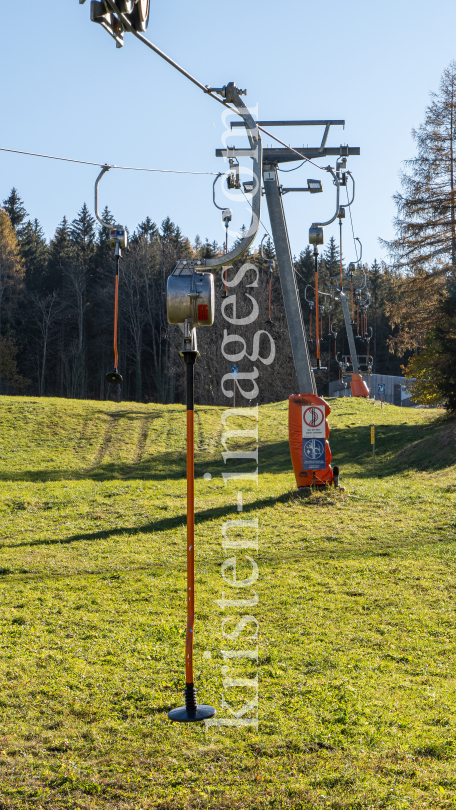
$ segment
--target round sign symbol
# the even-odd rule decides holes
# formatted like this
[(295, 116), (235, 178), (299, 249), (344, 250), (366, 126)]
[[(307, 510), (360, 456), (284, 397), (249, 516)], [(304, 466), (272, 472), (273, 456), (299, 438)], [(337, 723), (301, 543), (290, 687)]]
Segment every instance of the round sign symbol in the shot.
[(305, 442), (304, 449), (304, 453), (307, 458), (311, 460), (318, 460), (323, 454), (325, 448), (324, 443), (320, 440), (311, 439)]
[(304, 410), (303, 416), (304, 422), (307, 426), (315, 428), (320, 426), (323, 422), (324, 418), (323, 410), (317, 407), (311, 406)]

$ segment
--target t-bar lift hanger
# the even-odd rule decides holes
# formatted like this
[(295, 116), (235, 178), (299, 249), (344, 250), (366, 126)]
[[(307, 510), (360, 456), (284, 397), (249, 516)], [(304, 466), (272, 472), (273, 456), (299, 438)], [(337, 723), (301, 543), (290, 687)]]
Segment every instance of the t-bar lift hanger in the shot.
[(113, 385), (120, 385), (122, 382), (122, 377), (118, 370), (118, 347), (117, 343), (118, 333), (118, 304), (119, 282), (119, 270), (121, 254), (121, 250), (127, 248), (128, 242), (128, 237), (126, 227), (119, 225), (113, 225), (102, 220), (99, 214), (98, 207), (98, 194), (99, 184), (104, 174), (110, 170), (111, 166), (107, 164), (102, 167), (102, 169), (95, 182), (95, 214), (96, 218), (102, 227), (109, 229), (110, 233), (110, 247), (114, 248), (116, 261), (115, 288), (114, 325), (114, 338), (113, 342), (114, 350), (114, 369), (106, 374), (106, 378), (107, 382)]

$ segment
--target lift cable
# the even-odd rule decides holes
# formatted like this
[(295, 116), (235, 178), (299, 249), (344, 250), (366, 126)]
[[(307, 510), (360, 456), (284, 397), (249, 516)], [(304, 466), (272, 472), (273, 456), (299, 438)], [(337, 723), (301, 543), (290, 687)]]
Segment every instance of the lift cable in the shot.
[(282, 169), (278, 167), (278, 171), (288, 173), (299, 169), (303, 166), (306, 161), (303, 161), (300, 165), (291, 169)]
[[(351, 226), (352, 233), (357, 260), (358, 262), (358, 247), (356, 244), (356, 239), (354, 235), (354, 230), (352, 216), (351, 210), (351, 206), (349, 206), (349, 211)], [(349, 199), (348, 190), (348, 188), (346, 188), (347, 200)]]
[(100, 167), (107, 166), (111, 169), (113, 168), (117, 169), (126, 170), (150, 172), (163, 173), (188, 174), (193, 175), (207, 175), (216, 176), (217, 172), (202, 172), (179, 170), (155, 169), (140, 167), (120, 166), (97, 162), (93, 162), (44, 154), (30, 152), (0, 147), (0, 151), (9, 152), (17, 154), (33, 156), (50, 159), (73, 163)]
[[(272, 236), (271, 235), (261, 219), (260, 217), (260, 223), (272, 242), (273, 242)], [(252, 210), (252, 206), (245, 193), (241, 187), (241, 191), (247, 203), (250, 207)]]
[[(131, 33), (138, 39), (182, 74), (206, 94), (210, 96), (233, 113), (239, 116), (239, 112), (222, 98), (217, 96), (214, 89), (207, 85), (205, 86), (172, 59), (169, 57), (142, 34), (135, 30), (124, 13), (120, 12), (114, 0), (107, 0), (108, 4), (121, 21), (124, 28)], [(324, 171), (329, 171), (331, 167), (323, 167), (301, 153), (281, 140), (263, 127), (257, 125), (258, 130), (269, 136), (288, 150), (294, 153), (305, 162), (309, 162), (317, 168)]]

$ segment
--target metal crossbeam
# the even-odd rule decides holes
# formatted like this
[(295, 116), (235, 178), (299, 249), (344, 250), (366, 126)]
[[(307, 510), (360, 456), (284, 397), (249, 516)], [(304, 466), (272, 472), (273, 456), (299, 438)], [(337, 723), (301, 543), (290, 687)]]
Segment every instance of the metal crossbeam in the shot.
[[(360, 147), (326, 147), (322, 149), (319, 147), (308, 148), (298, 147), (293, 147), (306, 158), (312, 159), (321, 157), (332, 156), (340, 157), (342, 148), (344, 156), (353, 156), (360, 155)], [(290, 162), (296, 162), (303, 159), (299, 155), (285, 148), (263, 148), (263, 163), (266, 164)], [(250, 150), (231, 148), (229, 149), (216, 149), (216, 157), (240, 157), (252, 154)]]
[[(258, 121), (257, 126), (282, 126), (280, 127), (289, 126), (332, 126), (334, 125), (345, 126), (345, 120), (300, 120), (296, 121)], [(231, 122), (231, 128), (244, 126), (244, 122)]]

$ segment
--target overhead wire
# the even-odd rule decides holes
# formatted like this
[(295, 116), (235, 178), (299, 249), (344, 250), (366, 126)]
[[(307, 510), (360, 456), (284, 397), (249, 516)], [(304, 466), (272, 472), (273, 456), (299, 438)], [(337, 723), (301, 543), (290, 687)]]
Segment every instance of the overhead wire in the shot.
[[(118, 9), (114, 0), (107, 0), (108, 4), (121, 21), (125, 29), (132, 34), (182, 74), (206, 94), (210, 96), (225, 107), (238, 116), (242, 117), (241, 113), (222, 98), (217, 96), (211, 87), (203, 84), (168, 56), (143, 35), (135, 30), (126, 16)], [(328, 167), (323, 167), (318, 164), (281, 140), (263, 127), (256, 124), (257, 129), (270, 137), (288, 150), (296, 154), (305, 162), (309, 162), (317, 168), (324, 171), (333, 170)]]
[[(354, 236), (354, 230), (352, 216), (351, 210), (351, 206), (348, 206), (350, 218), (352, 234), (353, 238), (356, 256), (358, 262), (358, 251), (356, 243), (356, 239)], [(349, 198), (348, 189), (346, 186), (347, 201), (349, 201)]]
[(162, 173), (188, 174), (193, 175), (205, 175), (216, 176), (217, 172), (201, 172), (182, 170), (158, 169), (140, 167), (122, 166), (100, 162), (95, 162), (44, 154), (6, 148), (0, 147), (0, 151), (37, 157), (73, 163), (100, 167), (107, 166), (111, 169), (151, 172)]
[[(272, 237), (268, 230), (261, 219), (260, 217), (260, 223), (269, 237), (271, 241), (273, 241)], [(241, 188), (241, 191), (247, 203), (250, 207), (253, 210), (252, 206), (245, 193)]]
[(286, 173), (288, 173), (299, 169), (304, 165), (305, 161), (303, 161), (300, 165), (291, 169), (282, 169), (278, 167), (278, 171)]

